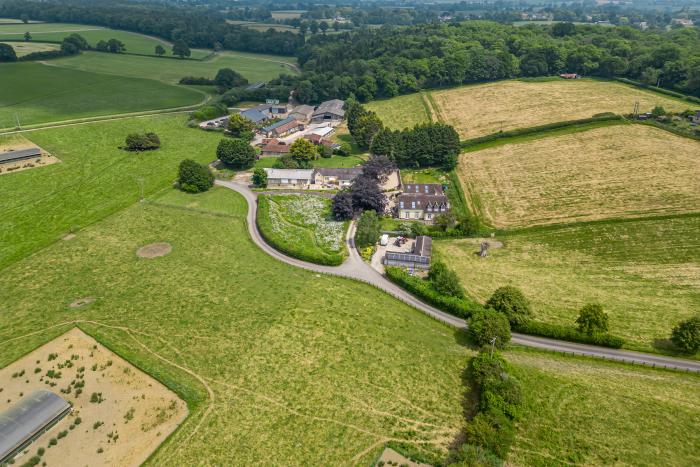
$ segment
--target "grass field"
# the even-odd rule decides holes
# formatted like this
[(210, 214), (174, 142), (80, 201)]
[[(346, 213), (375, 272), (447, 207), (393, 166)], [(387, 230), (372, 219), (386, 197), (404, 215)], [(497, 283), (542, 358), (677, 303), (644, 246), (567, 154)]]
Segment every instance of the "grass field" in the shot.
[(13, 128), (17, 126), (17, 118), (22, 126), (72, 119), (186, 106), (198, 104), (204, 97), (201, 93), (182, 87), (171, 86), (149, 79), (139, 79), (65, 69), (41, 64), (28, 62), (0, 64), (0, 128)]
[(561, 228), (532, 230), (495, 238), (505, 243), (503, 248), (491, 249), (488, 258), (478, 258), (480, 239), (466, 239), (435, 242), (434, 249), (458, 274), (469, 295), (483, 303), (497, 287), (509, 284), (519, 287), (531, 301), (535, 319), (546, 322), (573, 326), (579, 310), (586, 303), (600, 303), (609, 315), (611, 332), (629, 340), (629, 347), (645, 350), (664, 350), (672, 328), (680, 321), (690, 317), (700, 309), (700, 221), (700, 214), (675, 218), (573, 225)]
[[(35, 52), (41, 52), (58, 50), (60, 45), (47, 43), (25, 42), (3, 42), (6, 44), (11, 46), (15, 51), (17, 57), (22, 57)], [(2, 39), (1, 35), (0, 39)]]
[[(0, 29), (0, 39), (23, 40), (25, 32), (30, 32), (33, 41), (39, 42), (44, 41), (60, 42), (67, 36), (73, 33), (80, 34), (93, 48), (101, 40), (118, 39), (125, 44), (127, 53), (133, 53), (151, 55), (155, 55), (155, 47), (160, 44), (167, 50), (166, 55), (171, 55), (171, 45), (167, 41), (154, 37), (126, 31), (105, 28), (98, 26), (63, 23), (37, 23), (27, 25), (23, 24), (9, 25), (3, 25)], [(191, 58), (202, 58), (209, 54), (209, 51), (193, 49)]]
[[(191, 158), (207, 163), (215, 158), (215, 148), (221, 136), (185, 127), (186, 116), (158, 116), (36, 131), (24, 135), (30, 140), (59, 158), (61, 162), (48, 166), (11, 174), (3, 174), (0, 183), (0, 255), (0, 269), (12, 262), (62, 237), (72, 228), (84, 227), (137, 201), (140, 195), (139, 179), (143, 180), (144, 193), (148, 195), (168, 186), (176, 177), (178, 164), (182, 159)], [(119, 149), (128, 133), (153, 131), (159, 135), (163, 146), (159, 150), (140, 154), (129, 153)]]
[(220, 68), (231, 68), (240, 73), (251, 82), (266, 81), (279, 77), (279, 73), (294, 74), (295, 70), (290, 66), (295, 63), (294, 57), (285, 57), (233, 52), (222, 52), (213, 57), (203, 61), (170, 59), (165, 59), (119, 54), (109, 54), (93, 52), (88, 52), (75, 56), (50, 62), (57, 66), (85, 71), (104, 73), (130, 77), (154, 79), (170, 83), (177, 83), (182, 77), (189, 76), (213, 78)]
[(660, 463), (667, 465), (696, 465), (698, 460), (697, 447), (700, 443), (700, 377), (571, 357), (565, 357), (525, 350), (514, 350), (506, 353), (506, 358), (514, 365), (513, 375), (521, 381), (524, 391), (524, 416), (518, 424), (516, 442), (508, 459), (508, 465), (548, 466), (559, 465), (652, 465)]
[(392, 129), (400, 130), (408, 127), (412, 127), (420, 123), (426, 123), (431, 121), (430, 112), (427, 101), (427, 95), (420, 93), (413, 93), (386, 100), (373, 101), (366, 104), (367, 109), (375, 111), (386, 126)]
[(331, 199), (312, 195), (268, 195), (258, 201), (258, 227), (267, 241), (280, 250), (292, 256), (313, 262), (322, 264), (339, 265), (347, 256), (347, 249), (345, 245), (345, 235), (348, 223), (333, 221), (331, 211)]
[(635, 102), (639, 102), (641, 112), (650, 111), (656, 105), (661, 105), (668, 111), (680, 111), (690, 108), (692, 104), (666, 96), (619, 83), (582, 79), (578, 80), (558, 80), (536, 81), (514, 80), (468, 86), (430, 93), (446, 123), (454, 126), (462, 139), (466, 139), (518, 128), (525, 128), (557, 122), (588, 118), (598, 113), (611, 112), (622, 114), (632, 113)]
[[(0, 317), (0, 367), (5, 365), (69, 329), (71, 321), (84, 320), (81, 327), (133, 363), (167, 384), (187, 400), (192, 415), (156, 454), (151, 465), (228, 464), (232, 458), (244, 465), (335, 465), (348, 464), (369, 465), (388, 441), (402, 441), (432, 459), (441, 458), (464, 422), (461, 403), (464, 387), (460, 375), (470, 353), (458, 343), (453, 330), (364, 284), (319, 275), (282, 264), (263, 254), (247, 237), (245, 221), (246, 205), (242, 198), (230, 190), (218, 189), (201, 196), (172, 192), (159, 199), (172, 205), (140, 203), (78, 233), (73, 240), (60, 242), (6, 269), (0, 295), (4, 307)], [(140, 246), (156, 241), (169, 242), (174, 250), (167, 256), (151, 260), (139, 259), (135, 253)], [(77, 297), (96, 297), (93, 304), (76, 310), (66, 307)]]
[(666, 131), (643, 125), (616, 125), (580, 132), (496, 146), (461, 155), (458, 171), (467, 195), (485, 222), (497, 227), (512, 227), (610, 218), (679, 213), (697, 210), (700, 205), (700, 157), (700, 142), (674, 135)]
[(306, 12), (306, 10), (280, 10), (276, 11), (272, 11), (271, 14), (272, 18), (277, 20), (290, 19), (300, 18), (302, 14)]

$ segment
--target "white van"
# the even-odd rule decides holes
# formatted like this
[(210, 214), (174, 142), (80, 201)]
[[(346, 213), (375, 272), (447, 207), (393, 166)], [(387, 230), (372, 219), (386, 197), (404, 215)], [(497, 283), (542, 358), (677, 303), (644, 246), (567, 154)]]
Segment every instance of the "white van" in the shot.
[(389, 235), (387, 234), (383, 234), (380, 239), (380, 245), (383, 246), (387, 246), (389, 241)]

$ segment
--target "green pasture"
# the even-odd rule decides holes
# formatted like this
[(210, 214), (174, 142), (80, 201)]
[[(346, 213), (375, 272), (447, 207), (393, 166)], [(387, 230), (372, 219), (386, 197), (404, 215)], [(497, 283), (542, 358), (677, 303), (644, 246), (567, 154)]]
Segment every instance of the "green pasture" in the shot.
[(0, 128), (16, 128), (18, 119), (21, 126), (66, 120), (195, 105), (205, 98), (201, 93), (182, 87), (173, 86), (149, 79), (139, 79), (67, 69), (36, 63), (0, 63)]
[[(74, 33), (80, 34), (93, 48), (101, 40), (117, 39), (125, 44), (127, 53), (155, 55), (155, 46), (162, 45), (166, 50), (166, 56), (172, 56), (172, 45), (167, 41), (154, 37), (127, 31), (111, 29), (98, 26), (63, 23), (33, 23), (28, 25), (22, 24), (8, 24), (0, 26), (0, 40), (24, 40), (24, 32), (30, 32), (33, 42), (40, 42), (44, 41), (53, 42), (60, 42), (67, 36)], [(210, 51), (193, 49), (191, 58), (202, 58), (208, 55)]]
[[(61, 238), (72, 229), (82, 228), (134, 203), (141, 197), (141, 185), (146, 196), (170, 185), (177, 175), (177, 167), (182, 159), (191, 158), (203, 163), (211, 162), (215, 157), (215, 149), (221, 136), (185, 127), (186, 116), (153, 116), (34, 131), (24, 136), (58, 158), (60, 163), (19, 172), (0, 175), (0, 252), (0, 269), (17, 260)], [(159, 135), (163, 147), (153, 152), (131, 153), (119, 149), (128, 133), (152, 131)], [(0, 145), (5, 140), (0, 136)]]
[(266, 81), (276, 78), (282, 73), (295, 74), (294, 70), (290, 64), (294, 64), (295, 59), (291, 57), (271, 56), (238, 52), (221, 52), (210, 58), (201, 61), (157, 58), (120, 54), (112, 54), (92, 52), (87, 52), (79, 55), (52, 61), (52, 64), (65, 68), (139, 78), (147, 78), (176, 84), (182, 77), (189, 76), (213, 78), (220, 68), (230, 68), (240, 73), (251, 82)]
[(395, 97), (390, 99), (373, 101), (366, 104), (367, 108), (377, 113), (385, 126), (395, 130), (400, 130), (408, 127), (412, 127), (420, 123), (427, 123), (431, 121), (430, 111), (427, 102), (421, 93), (414, 93)]

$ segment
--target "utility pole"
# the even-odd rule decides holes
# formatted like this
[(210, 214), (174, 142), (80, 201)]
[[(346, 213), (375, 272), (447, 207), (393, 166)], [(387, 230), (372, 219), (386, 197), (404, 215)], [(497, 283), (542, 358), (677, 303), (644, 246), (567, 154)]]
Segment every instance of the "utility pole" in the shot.
[(497, 338), (498, 337), (493, 337), (490, 341), (492, 346), (491, 353), (491, 358), (493, 358), (493, 356), (495, 345)]

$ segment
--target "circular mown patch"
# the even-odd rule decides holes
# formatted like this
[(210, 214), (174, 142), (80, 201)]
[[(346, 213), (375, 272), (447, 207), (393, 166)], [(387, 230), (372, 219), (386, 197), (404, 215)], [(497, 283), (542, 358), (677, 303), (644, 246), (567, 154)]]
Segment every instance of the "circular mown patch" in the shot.
[(163, 242), (159, 242), (146, 245), (138, 249), (136, 254), (140, 258), (151, 259), (168, 255), (172, 251), (172, 247), (169, 243)]

